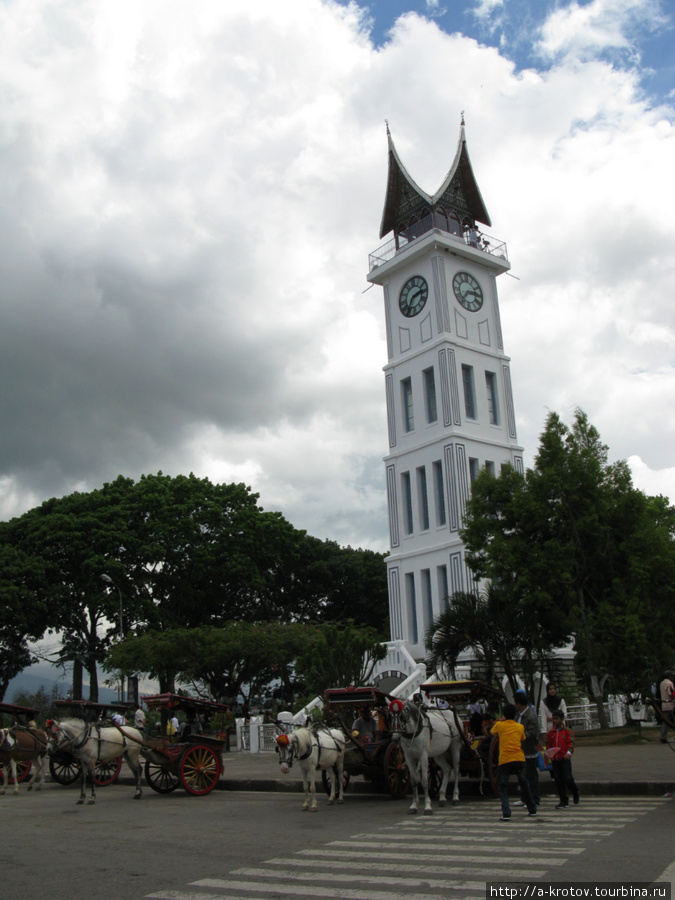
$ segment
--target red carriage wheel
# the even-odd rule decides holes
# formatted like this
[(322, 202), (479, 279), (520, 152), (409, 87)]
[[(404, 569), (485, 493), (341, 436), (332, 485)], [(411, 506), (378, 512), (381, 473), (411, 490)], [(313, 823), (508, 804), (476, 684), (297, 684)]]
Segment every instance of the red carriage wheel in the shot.
[(49, 757), (49, 766), (51, 775), (54, 780), (60, 784), (65, 785), (69, 785), (75, 782), (80, 776), (80, 764), (78, 759), (63, 752), (57, 752)]
[[(322, 784), (327, 795), (330, 797), (331, 791), (331, 784), (328, 775), (328, 771), (324, 769), (321, 773)], [(346, 769), (343, 773), (343, 793), (346, 792), (350, 781), (350, 773)]]
[(107, 786), (116, 782), (120, 772), (123, 758), (119, 757), (114, 759), (106, 761), (101, 760), (97, 761), (95, 766), (94, 781), (97, 786)]
[(383, 767), (385, 783), (387, 789), (393, 798), (398, 799), (404, 797), (408, 791), (410, 786), (410, 776), (405, 761), (405, 756), (399, 743), (390, 742), (384, 753)]
[[(16, 761), (17, 783), (20, 783), (28, 777), (31, 769), (31, 761)], [(10, 770), (8, 783), (13, 784), (14, 780)]]
[(194, 795), (205, 795), (214, 789), (219, 779), (221, 772), (221, 766), (219, 758), (210, 747), (198, 743), (189, 747), (181, 757), (180, 768), (181, 781), (185, 790)]
[(145, 764), (145, 776), (148, 783), (152, 789), (159, 793), (169, 793), (177, 789), (181, 782), (178, 776), (169, 770), (166, 766), (157, 764), (147, 760)]

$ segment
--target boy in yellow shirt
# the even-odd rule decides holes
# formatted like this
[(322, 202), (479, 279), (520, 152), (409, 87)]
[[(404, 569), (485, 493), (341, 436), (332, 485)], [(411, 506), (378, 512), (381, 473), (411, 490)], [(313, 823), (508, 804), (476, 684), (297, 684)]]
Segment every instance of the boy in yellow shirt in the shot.
[(527, 808), (529, 817), (536, 817), (537, 813), (535, 804), (525, 774), (525, 757), (522, 747), (522, 743), (525, 739), (525, 731), (523, 725), (515, 721), (516, 707), (512, 704), (505, 704), (503, 708), (503, 718), (494, 724), (490, 733), (499, 737), (499, 762), (497, 772), (497, 784), (502, 806), (502, 812), (501, 821), (508, 821), (511, 817), (508, 793), (508, 783), (511, 775), (516, 775), (520, 787), (521, 797)]

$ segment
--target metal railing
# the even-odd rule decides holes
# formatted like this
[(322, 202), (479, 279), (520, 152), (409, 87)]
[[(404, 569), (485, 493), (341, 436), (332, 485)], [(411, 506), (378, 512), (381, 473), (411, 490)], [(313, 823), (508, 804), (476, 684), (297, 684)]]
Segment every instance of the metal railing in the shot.
[(415, 240), (425, 234), (435, 229), (450, 237), (460, 243), (502, 259), (508, 260), (506, 243), (500, 240), (481, 233), (474, 229), (467, 229), (463, 234), (459, 234), (459, 226), (457, 222), (435, 212), (411, 224), (405, 231), (399, 233), (397, 238), (393, 238), (369, 255), (369, 271), (373, 270), (404, 250)]

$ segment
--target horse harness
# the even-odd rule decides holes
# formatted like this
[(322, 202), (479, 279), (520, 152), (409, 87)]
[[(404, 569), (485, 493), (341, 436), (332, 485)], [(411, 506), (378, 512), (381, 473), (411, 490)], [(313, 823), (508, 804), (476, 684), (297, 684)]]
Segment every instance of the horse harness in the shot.
[[(317, 763), (316, 768), (320, 768), (321, 754), (322, 749), (328, 749), (322, 747), (317, 731), (312, 731), (308, 749), (301, 755), (296, 756), (292, 746), (289, 747), (288, 754), (288, 761), (289, 770), (292, 766), (294, 756), (300, 761), (308, 759), (311, 755), (315, 746), (317, 747), (318, 751)], [(326, 727), (320, 729), (320, 732), (325, 734), (331, 738), (335, 746), (335, 750), (339, 753), (342, 749), (336, 738), (330, 732)], [(280, 765), (284, 762), (279, 758)]]
[[(60, 745), (60, 749), (64, 749), (73, 752), (83, 748), (91, 738), (96, 742), (97, 746), (96, 760), (101, 761), (101, 748), (104, 743), (113, 743), (101, 737), (101, 729), (113, 727), (117, 729), (122, 736), (122, 754), (126, 749), (128, 741), (134, 739), (125, 733), (120, 726), (115, 723), (111, 725), (102, 725), (98, 723), (92, 724), (86, 722), (86, 726), (80, 738), (70, 738), (65, 742)], [(96, 730), (96, 737), (91, 733)]]

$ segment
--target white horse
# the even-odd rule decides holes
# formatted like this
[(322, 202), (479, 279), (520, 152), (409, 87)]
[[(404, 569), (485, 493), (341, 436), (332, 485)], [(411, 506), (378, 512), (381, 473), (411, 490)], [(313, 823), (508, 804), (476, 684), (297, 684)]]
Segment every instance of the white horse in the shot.
[(135, 799), (139, 799), (142, 793), (141, 782), (142, 769), (139, 759), (144, 737), (138, 729), (128, 726), (101, 726), (87, 723), (79, 719), (67, 719), (60, 722), (50, 722), (50, 749), (60, 750), (70, 753), (81, 761), (81, 793), (77, 803), (83, 804), (86, 794), (85, 788), (88, 775), (91, 783), (90, 805), (95, 803), (96, 798), (94, 774), (96, 761), (109, 761), (123, 756), (135, 776), (136, 784)]
[(0, 795), (5, 795), (8, 784), (8, 769), (11, 768), (11, 773), (14, 784), (14, 795), (19, 793), (17, 768), (16, 763), (30, 761), (33, 765), (33, 772), (27, 788), (30, 792), (38, 774), (40, 779), (35, 790), (40, 790), (43, 784), (47, 765), (47, 737), (44, 731), (32, 727), (26, 728), (14, 726), (14, 727), (0, 729), (0, 760), (3, 772), (3, 784)]
[(343, 804), (343, 775), (346, 738), (343, 732), (337, 729), (320, 728), (315, 731), (305, 728), (299, 728), (288, 735), (283, 733), (277, 737), (277, 751), (282, 772), (286, 774), (290, 771), (294, 760), (298, 761), (302, 775), (305, 799), (302, 809), (317, 812), (317, 806), (315, 784), (316, 771), (321, 768), (328, 771), (331, 784), (330, 805), (335, 802), (337, 785), (337, 803)]
[(441, 769), (443, 777), (440, 789), (439, 806), (445, 806), (450, 770), (454, 771), (453, 805), (459, 803), (459, 770), (462, 736), (453, 710), (429, 710), (410, 701), (393, 700), (389, 706), (392, 715), (391, 728), (392, 740), (399, 740), (404, 752), (413, 790), (413, 800), (409, 812), (415, 814), (418, 810), (418, 791), (421, 784), (424, 794), (424, 815), (432, 814), (428, 783), (428, 768), (429, 758), (433, 759)]

